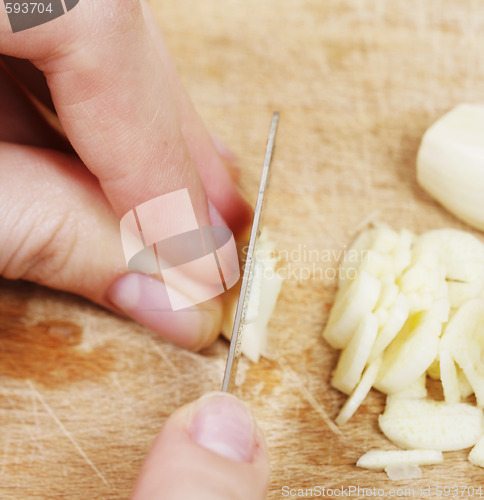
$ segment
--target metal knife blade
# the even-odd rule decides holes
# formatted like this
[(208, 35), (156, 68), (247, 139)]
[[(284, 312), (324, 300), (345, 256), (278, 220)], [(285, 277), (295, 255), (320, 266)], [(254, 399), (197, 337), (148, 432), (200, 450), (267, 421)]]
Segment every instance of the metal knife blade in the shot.
[(259, 190), (250, 237), (249, 244), (236, 311), (229, 351), (221, 390), (225, 392), (231, 392), (234, 386), (238, 362), (239, 358), (245, 317), (249, 296), (248, 292), (253, 265), (253, 261), (254, 253), (260, 231), (259, 227), (264, 203), (264, 197), (266, 189), (268, 185), (271, 161), (279, 119), (279, 112), (274, 112), (271, 123), (259, 188)]

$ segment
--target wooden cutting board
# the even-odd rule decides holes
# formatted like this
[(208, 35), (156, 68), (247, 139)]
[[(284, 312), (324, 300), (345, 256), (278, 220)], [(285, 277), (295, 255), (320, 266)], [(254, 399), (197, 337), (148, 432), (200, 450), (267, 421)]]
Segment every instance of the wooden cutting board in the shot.
[[(429, 198), (415, 182), (415, 157), (424, 129), (458, 102), (484, 102), (484, 9), (479, 1), (363, 0), (182, 0), (174, 1), (150, 0), (189, 91), (206, 122), (240, 157), (242, 191), (254, 203), (271, 113), (280, 109), (281, 121), (265, 223), (279, 247), (286, 279), (270, 328), (275, 339), (274, 360), (263, 360), (257, 365), (241, 360), (238, 395), (251, 405), (266, 435), (272, 461), (272, 477), (268, 499), (283, 498), (283, 488), (340, 487), (410, 488), (419, 499), (421, 487), (474, 486), (484, 483), (482, 471), (466, 462), (466, 452), (446, 453), (444, 465), (423, 468), (423, 479), (391, 483), (384, 474), (359, 470), (354, 465), (360, 454), (373, 447), (393, 448), (378, 431), (377, 416), (383, 406), (383, 396), (374, 391), (352, 420), (339, 433), (332, 422), (345, 398), (328, 385), (337, 354), (320, 339), (334, 295), (337, 257), (365, 221), (375, 217), (397, 228), (407, 227), (417, 232), (440, 227), (466, 228)], [(145, 454), (166, 417), (179, 406), (220, 385), (228, 346), (222, 339), (201, 354), (193, 354), (167, 344), (142, 327), (77, 298), (32, 285), (0, 281), (0, 497), (4, 499), (110, 499), (127, 498)]]

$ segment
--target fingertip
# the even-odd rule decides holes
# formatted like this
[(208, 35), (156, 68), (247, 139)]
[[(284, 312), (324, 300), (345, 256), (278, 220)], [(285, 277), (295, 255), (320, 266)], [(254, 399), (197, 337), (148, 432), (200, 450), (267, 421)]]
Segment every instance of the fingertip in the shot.
[(128, 273), (116, 280), (108, 290), (107, 297), (109, 301), (116, 309), (157, 333), (166, 340), (190, 350), (197, 351), (211, 344), (219, 334), (222, 317), (222, 309), (221, 302), (217, 298), (179, 310), (173, 310), (173, 303), (179, 300), (190, 300), (177, 290), (169, 289), (162, 281), (147, 275), (136, 273)]

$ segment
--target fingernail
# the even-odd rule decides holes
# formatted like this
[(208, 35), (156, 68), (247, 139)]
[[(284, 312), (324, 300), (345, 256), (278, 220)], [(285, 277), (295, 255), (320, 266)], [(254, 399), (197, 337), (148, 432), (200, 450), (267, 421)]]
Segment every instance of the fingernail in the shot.
[(223, 143), (221, 139), (216, 136), (215, 134), (211, 133), (210, 135), (215, 146), (218, 152), (223, 159), (230, 164), (235, 165), (238, 163), (238, 158), (235, 153), (234, 153)]
[(185, 297), (178, 291), (170, 289), (170, 296), (164, 283), (150, 276), (136, 273), (129, 273), (118, 279), (111, 287), (108, 292), (108, 298), (114, 306), (135, 320), (160, 334), (164, 339), (190, 349), (196, 350), (206, 344), (207, 340), (213, 336), (213, 331), (218, 323), (221, 314), (220, 307), (214, 303), (207, 307), (195, 306), (173, 311), (172, 300), (179, 298), (181, 302)]
[(209, 215), (213, 226), (224, 226), (228, 227), (227, 223), (219, 212), (210, 200), (208, 200)]
[(206, 395), (197, 401), (198, 407), (190, 425), (189, 432), (191, 438), (201, 446), (221, 456), (240, 462), (251, 462), (254, 456), (256, 427), (252, 415), (246, 406), (234, 397), (226, 394), (217, 393)]

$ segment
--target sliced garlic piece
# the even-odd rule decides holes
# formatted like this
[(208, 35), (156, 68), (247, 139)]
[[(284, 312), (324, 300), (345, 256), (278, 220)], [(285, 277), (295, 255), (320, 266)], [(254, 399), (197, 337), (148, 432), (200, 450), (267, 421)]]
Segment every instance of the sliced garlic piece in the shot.
[(414, 313), (432, 308), (438, 301), (442, 301), (442, 306), (448, 305), (446, 310), (443, 306), (440, 316), (447, 320), (450, 308), (450, 304), (448, 298), (448, 285), (445, 279), (445, 269), (435, 261), (431, 263), (427, 263), (422, 259), (416, 259), (416, 261), (406, 270), (402, 276), (397, 279), (397, 283), (400, 287), (401, 291), (409, 298), (410, 312)]
[(333, 347), (339, 349), (343, 348), (348, 344), (362, 320), (366, 315), (372, 311), (376, 304), (380, 295), (381, 285), (379, 280), (365, 271), (361, 271), (358, 276), (352, 283), (342, 297), (334, 303), (324, 332), (322, 337)]
[(409, 314), (409, 302), (405, 295), (400, 293), (396, 299), (394, 304), (388, 314), (385, 324), (380, 328), (376, 339), (371, 351), (369, 360), (373, 360), (378, 358), (401, 330), (408, 318)]
[(414, 258), (419, 261), (423, 262), (427, 265), (432, 265), (438, 257), (445, 270), (445, 276), (448, 280), (468, 282), (474, 279), (477, 275), (481, 276), (484, 272), (484, 245), (474, 236), (467, 232), (454, 229), (440, 229), (427, 232), (421, 235), (416, 241), (413, 251)]
[(428, 368), (426, 373), (428, 374), (431, 379), (436, 380), (440, 380), (440, 366), (439, 362), (438, 357), (437, 357)]
[(282, 278), (276, 274), (271, 277), (267, 277), (263, 279), (261, 287), (261, 298), (259, 308), (259, 314), (256, 319), (243, 327), (243, 332), (241, 346), (241, 352), (253, 362), (257, 362), (261, 356), (270, 357), (268, 350), (268, 325), (276, 304), (282, 285)]
[(468, 460), (474, 465), (481, 467), (484, 467), (484, 437), (481, 437), (474, 447), (472, 449), (468, 456)]
[(343, 350), (340, 356), (338, 363), (331, 380), (331, 385), (346, 394), (350, 394), (359, 382), (363, 371), (367, 363), (370, 352), (378, 331), (378, 322), (375, 314), (369, 313), (363, 319), (349, 343)]
[(379, 416), (379, 424), (380, 428), (387, 438), (399, 447), (406, 449), (431, 449), (443, 451), (450, 451), (468, 448), (476, 443), (482, 434), (482, 410), (466, 403), (449, 404), (442, 402), (419, 399), (408, 400), (396, 398), (387, 398), (387, 404), (384, 413)]
[(376, 379), (381, 363), (381, 359), (378, 359), (371, 363), (365, 370), (358, 384), (345, 403), (335, 420), (336, 424), (340, 426), (345, 424), (353, 415), (364, 400), (371, 389), (372, 386)]
[(393, 252), (395, 248), (399, 242), (399, 234), (386, 224), (382, 223), (375, 223), (375, 229), (374, 238), (370, 248), (378, 253), (385, 254)]
[(484, 106), (473, 104), (461, 104), (446, 114), (430, 127), (424, 135), (420, 146), (417, 158), (417, 179), (420, 185), (453, 214), (475, 227), (484, 231)]
[(389, 315), (389, 311), (385, 308), (382, 307), (375, 309), (374, 313), (373, 313), (377, 319), (379, 329), (380, 328), (384, 326), (387, 323)]
[(399, 280), (399, 284), (402, 292), (407, 293), (415, 291), (421, 294), (426, 293), (433, 294), (438, 297), (442, 294), (445, 282), (445, 269), (438, 261), (438, 254), (434, 254), (434, 261), (427, 262), (418, 255), (413, 257), (414, 261), (412, 265), (406, 270)]
[(438, 321), (442, 323), (446, 323), (449, 319), (451, 308), (451, 301), (447, 298), (440, 298), (435, 300), (431, 307), (426, 311), (431, 315)]
[(270, 264), (266, 263), (260, 286), (261, 293), (258, 313), (257, 317), (243, 327), (243, 331), (241, 345), (241, 352), (253, 362), (257, 362), (260, 356), (270, 357), (268, 351), (268, 325), (276, 304), (282, 285), (282, 278), (276, 273), (270, 273)]
[(439, 353), (439, 357), (440, 375), (444, 394), (445, 402), (451, 404), (458, 403), (461, 399), (461, 395), (459, 381), (457, 373), (457, 368), (451, 353), (447, 350), (441, 350)]
[(375, 237), (376, 230), (373, 227), (360, 233), (350, 247), (343, 252), (342, 258), (339, 264), (339, 270), (338, 291), (335, 300), (335, 302), (341, 298), (354, 280), (359, 267), (365, 253), (370, 249)]
[(404, 229), (399, 232), (399, 240), (393, 252), (394, 264), (394, 274), (399, 277), (411, 264), (412, 251), (412, 247), (414, 242), (416, 238), (415, 234), (408, 230)]
[(358, 459), (357, 464), (358, 467), (374, 470), (382, 470), (388, 467), (411, 465), (429, 465), (443, 463), (443, 456), (441, 451), (430, 449), (415, 449), (413, 450), (370, 450)]
[(399, 287), (395, 284), (393, 276), (389, 275), (385, 275), (381, 280), (382, 286), (380, 296), (375, 308), (382, 308), (389, 309), (393, 307), (398, 297), (399, 293)]
[(387, 398), (414, 399), (419, 399), (427, 397), (426, 379), (426, 375), (424, 372), (417, 380), (401, 391), (388, 395)]
[(393, 259), (391, 254), (386, 254), (378, 252), (372, 249), (366, 251), (362, 258), (360, 265), (358, 269), (358, 273), (364, 270), (370, 274), (380, 279), (384, 276), (391, 274), (393, 271)]
[(452, 308), (458, 308), (468, 301), (481, 296), (484, 298), (483, 294), (484, 290), (483, 285), (484, 281), (479, 278), (466, 283), (457, 281), (452, 282), (448, 282), (450, 303)]
[(437, 354), (441, 329), (441, 323), (432, 318), (427, 318), (424, 312), (409, 317), (402, 329), (384, 351), (382, 365), (375, 387), (382, 392), (389, 394), (401, 391), (410, 385), (424, 373), (434, 360)]
[(453, 308), (459, 307), (468, 300), (478, 297), (484, 287), (484, 244), (471, 234), (466, 232), (453, 229), (444, 229), (426, 232), (418, 238), (413, 248), (413, 260), (426, 268), (435, 267), (437, 261), (443, 269), (448, 288), (448, 297)]
[[(263, 230), (257, 243), (257, 249), (253, 263), (253, 269), (251, 281), (249, 285), (249, 301), (246, 312), (246, 323), (243, 328), (241, 347), (241, 352), (252, 361), (257, 362), (261, 355), (267, 356), (268, 331), (267, 327), (277, 301), (282, 284), (282, 277), (276, 272), (277, 258), (273, 255), (275, 244)], [(233, 324), (235, 316), (237, 300), (240, 287), (233, 287), (223, 295), (224, 305), (224, 315), (222, 329), (222, 333), (227, 339), (231, 338)]]
[(448, 350), (452, 352), (453, 357), (463, 371), (473, 390), (476, 396), (478, 406), (484, 407), (484, 366), (483, 362), (484, 356), (484, 299), (474, 299), (464, 304), (454, 315), (446, 326), (442, 340), (446, 345)]
[(461, 398), (463, 400), (470, 396), (470, 395), (474, 393), (474, 391), (467, 378), (464, 373), (460, 367), (457, 367), (457, 373)]
[(339, 272), (338, 291), (336, 297), (335, 302), (343, 295), (359, 273), (363, 270), (376, 277), (382, 278), (386, 274), (390, 274), (394, 275), (395, 263), (395, 257), (393, 253), (399, 241), (399, 234), (383, 223), (375, 226), (361, 232), (349, 249), (344, 252), (339, 267)]

